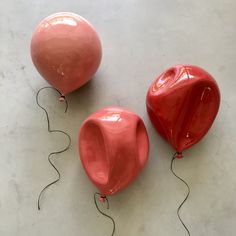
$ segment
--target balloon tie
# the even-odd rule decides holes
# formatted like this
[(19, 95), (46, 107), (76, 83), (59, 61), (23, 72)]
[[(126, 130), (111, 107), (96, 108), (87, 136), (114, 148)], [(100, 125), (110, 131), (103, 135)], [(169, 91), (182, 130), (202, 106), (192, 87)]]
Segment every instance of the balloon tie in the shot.
[[(40, 210), (41, 209), (40, 204), (40, 202), (42, 195), (47, 188), (56, 183), (59, 181), (61, 176), (60, 173), (56, 167), (53, 163), (51, 159), (51, 158), (53, 155), (62, 153), (68, 150), (71, 144), (71, 139), (68, 133), (65, 132), (61, 130), (55, 130), (51, 129), (49, 117), (47, 110), (41, 105), (39, 104), (38, 97), (40, 92), (45, 89), (52, 89), (56, 91), (61, 95), (60, 91), (52, 87), (44, 87), (40, 89), (39, 89), (36, 96), (36, 101), (38, 106), (44, 111), (46, 115), (48, 132), (51, 133), (61, 133), (67, 136), (68, 140), (68, 144), (64, 149), (57, 151), (51, 152), (48, 156), (48, 160), (50, 164), (54, 169), (57, 173), (58, 175), (57, 179), (53, 181), (44, 187), (41, 191), (38, 197), (38, 210)], [(68, 104), (66, 99), (65, 98), (66, 109), (65, 107), (65, 112), (67, 112)]]
[(97, 200), (96, 196), (99, 196), (99, 201), (101, 202), (105, 202), (106, 200), (107, 205), (107, 209), (109, 209), (109, 202), (106, 196), (105, 196), (101, 194), (96, 192), (95, 194), (94, 192), (94, 202), (97, 209), (102, 215), (108, 218), (112, 221), (113, 225), (113, 228), (111, 236), (113, 236), (115, 232), (115, 223), (114, 219), (110, 216), (101, 211), (99, 207), (98, 206)]
[[(180, 216), (180, 212), (179, 214), (181, 208), (188, 198), (190, 194), (190, 188), (186, 181), (185, 181), (174, 172), (173, 167), (173, 162), (176, 158), (180, 158), (177, 156), (181, 153), (177, 152), (173, 155), (173, 157), (171, 163), (171, 168), (170, 166), (171, 171), (176, 178), (177, 178), (186, 185), (188, 191), (186, 196), (179, 206), (177, 210), (177, 215), (180, 221), (187, 232), (189, 236), (190, 236), (190, 232), (189, 230), (183, 221)], [(182, 153), (181, 154), (182, 156)]]
[(64, 95), (61, 94), (60, 98), (59, 99), (60, 102), (66, 102), (66, 110), (65, 113), (67, 111), (68, 105), (67, 101)]

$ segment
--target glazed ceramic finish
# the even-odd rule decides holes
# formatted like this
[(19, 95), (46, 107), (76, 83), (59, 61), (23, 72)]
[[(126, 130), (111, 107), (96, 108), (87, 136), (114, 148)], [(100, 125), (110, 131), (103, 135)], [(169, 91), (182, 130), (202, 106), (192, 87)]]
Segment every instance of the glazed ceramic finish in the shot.
[(101, 60), (102, 53), (100, 40), (93, 26), (86, 20), (80, 16), (72, 13), (63, 12), (61, 13), (54, 14), (44, 19), (37, 27), (33, 35), (31, 43), (31, 56), (34, 64), (39, 72), (52, 86), (56, 88), (64, 95), (65, 95), (80, 87), (90, 80), (98, 68)]
[(87, 174), (91, 180), (97, 187), (102, 195), (110, 195), (115, 193), (126, 187), (129, 183), (133, 181), (143, 168), (148, 159), (149, 143), (148, 137), (145, 126), (141, 118), (134, 113), (125, 109), (116, 107), (108, 107), (98, 111), (89, 116), (84, 122), (81, 128), (79, 136), (79, 148), (81, 160)]
[(207, 132), (211, 126), (218, 112), (220, 101), (220, 94), (219, 89), (215, 81), (209, 73), (199, 67), (191, 65), (177, 65), (163, 72), (151, 85), (148, 91), (146, 102), (148, 114), (154, 126), (161, 135), (164, 138), (179, 152), (180, 152), (198, 142)]

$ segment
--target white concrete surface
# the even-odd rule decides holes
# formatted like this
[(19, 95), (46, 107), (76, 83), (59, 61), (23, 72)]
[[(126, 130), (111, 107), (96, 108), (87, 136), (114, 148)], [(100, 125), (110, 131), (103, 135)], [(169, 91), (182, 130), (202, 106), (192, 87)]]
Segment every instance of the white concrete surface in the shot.
[[(128, 0), (124, 1), (60, 0), (55, 1), (39, 0), (0, 0), (0, 107), (1, 111), (0, 128), (1, 153), (0, 158), (0, 236), (7, 236), (108, 236), (111, 232), (111, 223), (96, 211), (93, 201), (93, 194), (96, 189), (87, 178), (78, 158), (77, 145), (78, 131), (83, 120), (92, 112), (107, 105), (117, 105), (124, 106), (136, 112), (144, 119), (151, 140), (150, 159), (142, 175), (126, 190), (110, 198), (110, 214), (115, 218), (117, 225), (116, 235), (123, 236), (169, 235), (182, 236), (187, 235), (176, 216), (176, 208), (186, 194), (186, 188), (168, 171), (173, 151), (170, 146), (158, 136), (150, 123), (145, 110), (145, 98), (147, 89), (151, 81), (166, 68), (174, 64), (187, 63), (199, 65), (209, 71), (216, 79), (221, 89), (222, 101), (219, 114), (212, 128), (206, 137), (198, 144), (184, 153), (185, 158), (175, 162), (175, 169), (191, 186), (191, 196), (180, 213), (194, 236), (236, 236), (236, 206), (235, 202), (236, 192), (236, 125), (235, 121), (236, 83), (235, 73), (236, 63), (236, 16), (235, 12), (236, 4), (235, 0), (164, 0)], [(37, 24), (43, 17), (58, 11), (70, 11), (80, 14), (89, 20), (96, 28), (101, 38), (103, 46), (103, 58), (101, 66), (93, 81), (68, 97), (69, 107), (68, 113), (64, 115), (62, 104), (57, 103), (57, 96), (49, 91), (42, 94), (42, 102), (48, 107), (54, 128), (60, 128), (69, 132), (73, 140), (71, 148), (68, 152), (55, 159), (55, 163), (62, 173), (62, 181), (51, 188), (43, 195), (41, 212), (37, 210), (36, 200), (39, 192), (48, 182), (57, 176), (47, 161), (47, 153), (63, 146), (66, 139), (60, 135), (51, 135), (47, 133), (45, 115), (36, 105), (35, 100), (36, 91), (47, 83), (41, 78), (31, 63), (29, 48), (32, 32)]]

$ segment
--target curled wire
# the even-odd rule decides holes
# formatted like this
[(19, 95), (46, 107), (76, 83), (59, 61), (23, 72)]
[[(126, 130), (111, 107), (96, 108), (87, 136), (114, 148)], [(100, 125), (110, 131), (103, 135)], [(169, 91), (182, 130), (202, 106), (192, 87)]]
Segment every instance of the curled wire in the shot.
[(49, 133), (61, 133), (67, 136), (68, 140), (68, 144), (65, 148), (58, 151), (51, 152), (48, 156), (48, 160), (51, 165), (57, 173), (58, 175), (57, 179), (53, 181), (44, 187), (41, 191), (38, 197), (38, 202), (37, 200), (38, 206), (38, 210), (40, 210), (41, 209), (40, 204), (40, 202), (42, 195), (47, 188), (56, 183), (60, 180), (61, 176), (60, 173), (56, 167), (53, 163), (51, 159), (51, 158), (53, 155), (62, 153), (68, 150), (71, 144), (71, 139), (68, 133), (65, 132), (61, 130), (55, 130), (51, 129), (49, 117), (47, 110), (41, 105), (39, 103), (38, 98), (41, 91), (45, 89), (52, 89), (58, 92), (63, 100), (64, 100), (66, 105), (65, 112), (66, 114), (68, 107), (68, 103), (64, 96), (56, 89), (52, 87), (44, 87), (40, 89), (39, 89), (36, 96), (36, 101), (38, 106), (45, 112), (47, 121), (47, 128)]
[(173, 163), (176, 158), (176, 155), (179, 153), (175, 153), (173, 156), (171, 163), (171, 168), (170, 166), (171, 171), (175, 177), (179, 179), (182, 183), (184, 183), (187, 188), (188, 191), (186, 196), (179, 206), (177, 210), (177, 215), (180, 221), (187, 232), (189, 236), (190, 236), (190, 232), (186, 225), (185, 224), (180, 216), (180, 210), (181, 208), (188, 198), (190, 194), (190, 188), (186, 181), (184, 180), (176, 174), (173, 170)]
[(108, 218), (112, 221), (113, 226), (113, 230), (112, 231), (111, 236), (113, 236), (115, 232), (115, 222), (113, 218), (102, 211), (100, 209), (98, 206), (97, 200), (97, 196), (104, 201), (106, 201), (107, 205), (107, 209), (109, 209), (109, 202), (106, 196), (104, 196), (101, 194), (96, 192), (95, 194), (94, 192), (94, 202), (97, 209), (102, 215)]

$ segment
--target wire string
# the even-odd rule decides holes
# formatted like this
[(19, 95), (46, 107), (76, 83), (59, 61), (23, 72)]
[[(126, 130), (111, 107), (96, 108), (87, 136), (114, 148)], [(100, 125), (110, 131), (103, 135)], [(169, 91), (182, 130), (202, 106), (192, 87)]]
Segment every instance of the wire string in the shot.
[(185, 224), (180, 216), (180, 210), (181, 208), (188, 198), (190, 194), (190, 188), (186, 181), (184, 180), (175, 173), (173, 169), (173, 163), (176, 158), (176, 155), (179, 153), (175, 153), (173, 156), (171, 163), (170, 170), (171, 168), (171, 171), (175, 177), (179, 179), (182, 183), (184, 183), (187, 188), (188, 191), (186, 196), (179, 206), (177, 210), (177, 215), (180, 221), (187, 232), (189, 236), (190, 236), (190, 232), (186, 225)]
[(112, 221), (113, 226), (113, 230), (112, 231), (111, 236), (113, 236), (115, 232), (115, 222), (113, 218), (102, 211), (100, 209), (98, 206), (97, 199), (98, 196), (100, 200), (101, 199), (104, 203), (105, 200), (107, 204), (107, 209), (109, 209), (109, 202), (106, 196), (104, 196), (101, 194), (96, 192), (95, 194), (94, 192), (94, 202), (97, 209), (102, 215), (108, 218)]
[(49, 115), (47, 111), (39, 102), (39, 95), (42, 90), (46, 89), (50, 89), (54, 90), (59, 93), (61, 97), (65, 102), (66, 107), (65, 110), (65, 114), (67, 111), (68, 107), (68, 103), (64, 96), (60, 93), (60, 91), (52, 87), (44, 87), (40, 89), (39, 89), (36, 96), (36, 101), (38, 106), (45, 112), (47, 121), (47, 128), (49, 133), (61, 133), (67, 136), (68, 140), (68, 144), (65, 148), (58, 151), (51, 152), (48, 156), (48, 160), (50, 164), (54, 169), (57, 173), (58, 177), (53, 181), (44, 187), (41, 191), (38, 197), (38, 202), (37, 200), (38, 206), (38, 210), (42, 209), (41, 208), (40, 201), (45, 190), (52, 185), (56, 183), (60, 180), (61, 176), (61, 174), (53, 163), (51, 159), (53, 155), (59, 154), (64, 152), (68, 150), (71, 144), (71, 139), (68, 133), (65, 132), (61, 130), (55, 130), (51, 129), (49, 117)]

